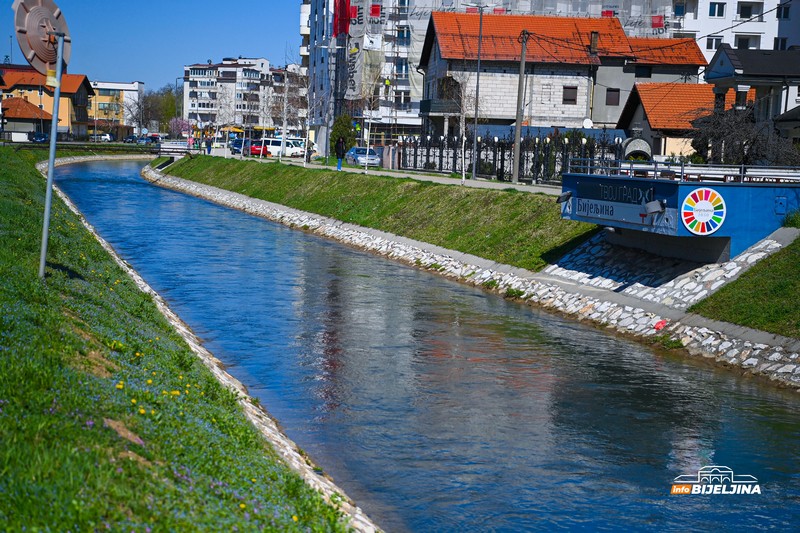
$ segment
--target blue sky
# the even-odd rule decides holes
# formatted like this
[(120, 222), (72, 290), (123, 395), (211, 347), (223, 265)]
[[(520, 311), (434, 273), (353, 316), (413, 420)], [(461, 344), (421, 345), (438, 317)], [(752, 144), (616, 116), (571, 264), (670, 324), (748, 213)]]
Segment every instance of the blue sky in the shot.
[[(147, 90), (156, 90), (168, 84), (174, 86), (176, 77), (182, 76), (184, 64), (204, 63), (209, 59), (217, 63), (224, 57), (266, 57), (272, 65), (280, 66), (298, 60), (300, 47), (299, 22), (300, 0), (137, 0), (53, 0), (63, 13), (72, 39), (72, 49), (68, 72), (86, 74), (90, 80), (124, 82), (143, 81)], [(11, 53), (14, 63), (25, 63), (15, 35), (12, 0), (3, 0), (0, 4), (0, 37), (0, 60)], [(38, 0), (27, 0), (25, 5), (36, 5)]]

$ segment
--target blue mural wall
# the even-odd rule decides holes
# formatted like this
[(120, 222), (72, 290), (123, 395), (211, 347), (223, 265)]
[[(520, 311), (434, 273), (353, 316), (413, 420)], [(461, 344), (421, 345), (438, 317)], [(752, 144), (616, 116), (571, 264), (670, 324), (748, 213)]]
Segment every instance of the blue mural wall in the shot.
[(703, 237), (730, 238), (730, 256), (734, 257), (782, 226), (787, 214), (800, 209), (800, 184), (743, 183), (731, 182), (694, 182), (646, 178), (601, 176), (580, 174), (564, 174), (562, 184), (562, 193), (569, 193), (569, 199), (562, 203), (562, 218), (583, 221), (605, 226), (678, 237), (699, 237), (697, 245), (702, 245)]

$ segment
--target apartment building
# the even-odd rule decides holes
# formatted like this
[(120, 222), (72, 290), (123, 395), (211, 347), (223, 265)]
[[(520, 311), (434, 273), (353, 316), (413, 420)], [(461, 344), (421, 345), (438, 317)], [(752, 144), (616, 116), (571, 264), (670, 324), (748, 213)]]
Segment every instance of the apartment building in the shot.
[(673, 0), (671, 31), (674, 35), (696, 39), (709, 63), (716, 51), (724, 43), (736, 49), (786, 50), (791, 46), (800, 45), (800, 2), (795, 0), (734, 1), (710, 0)]
[(183, 116), (195, 130), (232, 125), (251, 128), (266, 125), (269, 115), (267, 105), (272, 79), (269, 61), (264, 58), (224, 58), (219, 64), (210, 61), (184, 66)]
[(88, 109), (89, 123), (89, 130), (95, 133), (113, 133), (118, 140), (131, 133), (139, 135), (142, 127), (141, 112), (141, 105), (144, 99), (144, 83), (139, 81), (129, 82), (112, 82), (92, 81), (91, 85), (94, 91), (94, 95), (91, 99)]

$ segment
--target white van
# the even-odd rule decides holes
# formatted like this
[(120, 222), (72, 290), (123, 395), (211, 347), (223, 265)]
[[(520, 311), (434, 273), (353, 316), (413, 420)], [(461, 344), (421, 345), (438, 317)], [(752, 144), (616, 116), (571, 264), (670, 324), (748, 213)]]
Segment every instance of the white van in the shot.
[[(302, 147), (298, 145), (290, 139), (286, 139), (284, 142), (284, 149), (283, 156), (288, 157), (302, 157), (304, 151)], [(268, 148), (269, 152), (276, 156), (281, 152), (282, 139), (278, 138), (266, 138), (262, 140)]]

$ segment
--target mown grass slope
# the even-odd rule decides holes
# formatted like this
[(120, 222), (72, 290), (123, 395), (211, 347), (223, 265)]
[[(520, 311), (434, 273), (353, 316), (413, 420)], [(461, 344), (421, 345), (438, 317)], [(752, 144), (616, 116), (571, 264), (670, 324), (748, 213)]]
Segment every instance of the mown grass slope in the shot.
[(415, 239), (527, 269), (538, 270), (559, 257), (563, 251), (581, 242), (593, 233), (594, 225), (561, 220), (559, 208), (551, 196), (525, 193), (510, 189), (501, 191), (460, 187), (455, 180), (453, 185), (442, 185), (419, 181), (321, 169), (310, 169), (276, 163), (261, 164), (233, 159), (201, 157), (181, 160), (168, 168), (168, 174), (242, 193), (246, 195)]
[(60, 200), (53, 198), (46, 283), (38, 278), (45, 181), (32, 166), (41, 153), (0, 148), (0, 431), (0, 522), (3, 530), (139, 531), (266, 530), (272, 531), (343, 530), (339, 512), (329, 506), (278, 458), (262, 437), (246, 419), (233, 394), (219, 384), (157, 310), (153, 302), (135, 286)]

